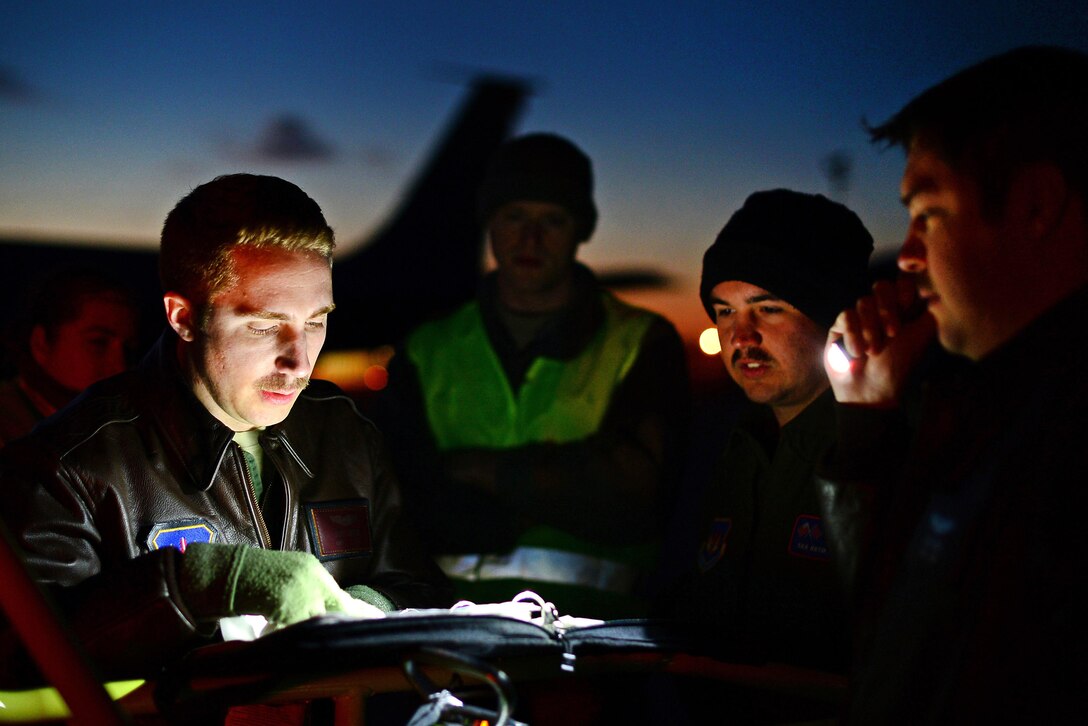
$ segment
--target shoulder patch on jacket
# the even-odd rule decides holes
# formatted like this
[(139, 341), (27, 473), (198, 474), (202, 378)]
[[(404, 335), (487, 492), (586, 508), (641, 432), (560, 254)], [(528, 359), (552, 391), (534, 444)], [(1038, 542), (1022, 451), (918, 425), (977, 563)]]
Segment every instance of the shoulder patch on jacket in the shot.
[(323, 561), (370, 554), (372, 549), (369, 500), (364, 498), (319, 502), (303, 503), (314, 551), (317, 558)]
[(214, 526), (201, 518), (188, 518), (153, 524), (147, 539), (148, 550), (156, 550), (165, 547), (174, 547), (183, 552), (187, 545), (195, 542), (210, 543), (218, 540), (218, 532)]
[(812, 515), (801, 515), (796, 518), (788, 549), (790, 555), (819, 560), (830, 560), (830, 554), (824, 534), (824, 526), (820, 517)]
[(701, 572), (705, 572), (711, 568), (719, 561), (726, 551), (728, 538), (732, 527), (732, 518), (715, 518), (711, 524), (709, 531), (698, 553), (698, 565)]

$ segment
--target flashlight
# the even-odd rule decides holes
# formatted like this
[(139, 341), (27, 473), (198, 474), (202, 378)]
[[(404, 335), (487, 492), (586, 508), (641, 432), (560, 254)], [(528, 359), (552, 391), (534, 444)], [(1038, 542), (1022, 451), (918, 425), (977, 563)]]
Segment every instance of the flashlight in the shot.
[(828, 366), (833, 372), (842, 374), (849, 372), (852, 359), (845, 349), (845, 345), (842, 339), (837, 339), (832, 345), (828, 347), (826, 355)]
[[(833, 373), (844, 374), (850, 371), (854, 357), (847, 352), (843, 338), (838, 338), (828, 348), (826, 354), (827, 366)], [(920, 297), (916, 296), (910, 305), (900, 313), (901, 324), (905, 325), (915, 320), (923, 315), (927, 308), (925, 300)]]

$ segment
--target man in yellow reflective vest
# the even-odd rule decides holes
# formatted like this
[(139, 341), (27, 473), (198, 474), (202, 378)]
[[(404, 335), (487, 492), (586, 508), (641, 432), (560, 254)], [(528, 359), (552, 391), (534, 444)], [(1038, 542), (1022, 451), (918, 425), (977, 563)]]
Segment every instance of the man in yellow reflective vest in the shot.
[(593, 274), (575, 259), (578, 248), (592, 236), (596, 222), (591, 161), (574, 143), (553, 134), (532, 134), (509, 141), (493, 157), (479, 194), (479, 210), (486, 227), (497, 268), (484, 279), (477, 299), (444, 318), (425, 324), (411, 334), (394, 359), (383, 421), (409, 506), (440, 565), (454, 581), (462, 599), (497, 603), (532, 588), (566, 614), (610, 618), (643, 614), (639, 586), (655, 562), (659, 540), (671, 510), (688, 400), (687, 376), (681, 343), (674, 327), (659, 315), (628, 305), (601, 288)]

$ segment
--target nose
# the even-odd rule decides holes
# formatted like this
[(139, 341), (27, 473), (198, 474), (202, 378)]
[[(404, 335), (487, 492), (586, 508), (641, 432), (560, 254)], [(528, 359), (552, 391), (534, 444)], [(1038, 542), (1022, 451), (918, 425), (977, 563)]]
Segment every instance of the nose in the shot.
[(897, 258), (898, 267), (904, 272), (913, 273), (922, 273), (926, 268), (925, 246), (912, 227), (908, 232)]
[(735, 348), (743, 348), (760, 344), (762, 339), (754, 320), (752, 317), (737, 314), (733, 323), (732, 328), (729, 332), (729, 344)]
[(305, 334), (290, 329), (290, 326), (282, 326), (288, 329), (281, 335), (280, 348), (276, 361), (276, 367), (278, 372), (303, 376), (308, 376), (310, 372), (310, 363)]
[(534, 244), (539, 242), (544, 237), (544, 227), (540, 219), (530, 218), (522, 222), (519, 232), (519, 237), (523, 243)]

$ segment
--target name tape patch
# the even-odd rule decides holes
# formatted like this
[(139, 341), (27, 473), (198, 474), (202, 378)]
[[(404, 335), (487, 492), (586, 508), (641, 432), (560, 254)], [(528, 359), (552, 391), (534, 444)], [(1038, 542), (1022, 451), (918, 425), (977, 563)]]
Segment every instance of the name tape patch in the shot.
[(796, 519), (791, 536), (788, 550), (791, 555), (810, 559), (823, 560), (830, 560), (830, 552), (826, 542), (823, 523), (820, 517), (812, 515), (800, 515)]
[(372, 553), (372, 543), (369, 512), (369, 501), (364, 498), (304, 504), (307, 522), (314, 546), (315, 555), (322, 561)]

